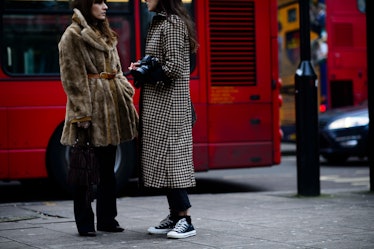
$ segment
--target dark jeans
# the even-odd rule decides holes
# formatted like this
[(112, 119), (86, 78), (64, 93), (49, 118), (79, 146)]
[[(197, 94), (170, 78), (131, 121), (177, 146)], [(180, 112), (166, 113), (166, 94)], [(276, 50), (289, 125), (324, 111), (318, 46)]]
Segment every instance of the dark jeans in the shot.
[[(116, 180), (114, 172), (114, 168), (116, 153), (116, 146), (108, 146), (106, 147), (95, 147), (95, 154), (100, 166), (99, 173), (100, 181), (97, 187), (97, 199), (96, 208), (97, 222), (99, 226), (114, 226), (119, 225), (115, 219), (117, 215), (116, 196)], [(79, 231), (87, 232), (88, 231), (94, 231), (94, 214), (91, 205), (87, 205), (86, 198), (87, 190), (87, 186), (75, 186), (73, 190), (74, 210), (75, 220)]]
[(190, 201), (189, 200), (188, 193), (186, 188), (179, 188), (175, 189), (168, 189), (166, 190), (166, 194), (170, 210), (172, 214), (176, 215), (181, 211), (185, 211), (191, 207)]

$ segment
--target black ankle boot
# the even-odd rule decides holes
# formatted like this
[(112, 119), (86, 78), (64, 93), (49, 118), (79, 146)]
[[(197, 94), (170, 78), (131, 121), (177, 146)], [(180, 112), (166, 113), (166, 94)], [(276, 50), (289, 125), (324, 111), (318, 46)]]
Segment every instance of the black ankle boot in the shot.
[(79, 235), (81, 236), (88, 237), (94, 237), (96, 236), (96, 232), (94, 231), (79, 231)]
[(124, 227), (123, 229), (115, 219), (114, 221), (110, 222), (98, 222), (97, 226), (97, 230), (99, 231), (110, 232), (122, 232), (124, 231)]

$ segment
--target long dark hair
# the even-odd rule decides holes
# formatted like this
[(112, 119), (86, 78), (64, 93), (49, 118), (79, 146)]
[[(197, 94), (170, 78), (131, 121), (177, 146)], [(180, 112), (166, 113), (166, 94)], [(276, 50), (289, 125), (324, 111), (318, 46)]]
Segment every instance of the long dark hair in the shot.
[(159, 11), (165, 11), (168, 16), (172, 14), (174, 14), (180, 17), (185, 23), (187, 27), (189, 35), (190, 45), (190, 49), (192, 53), (196, 52), (199, 46), (197, 41), (194, 22), (193, 21), (189, 15), (187, 10), (182, 1), (183, 0), (159, 0), (157, 7), (158, 12)]
[(100, 20), (98, 20), (91, 14), (92, 5), (96, 3), (106, 3), (106, 0), (73, 0), (71, 4), (71, 7), (80, 10), (80, 11), (84, 17), (88, 24), (90, 26), (93, 28), (99, 30), (102, 35), (108, 39), (108, 42), (112, 43), (118, 36), (118, 35), (115, 31), (110, 28), (108, 19), (106, 17), (104, 21)]

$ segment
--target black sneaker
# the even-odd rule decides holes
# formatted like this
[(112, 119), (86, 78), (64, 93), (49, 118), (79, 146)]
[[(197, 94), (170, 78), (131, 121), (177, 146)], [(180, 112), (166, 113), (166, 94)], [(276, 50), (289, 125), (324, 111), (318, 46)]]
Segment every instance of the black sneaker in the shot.
[(167, 233), (167, 237), (170, 238), (180, 239), (181, 238), (185, 238), (196, 235), (196, 231), (193, 226), (193, 225), (188, 223), (186, 219), (187, 218), (182, 218), (177, 222), (175, 226), (171, 231)]
[(170, 215), (169, 214), (166, 218), (161, 221), (159, 225), (154, 227), (150, 227), (148, 228), (148, 232), (151, 234), (166, 234), (174, 228), (175, 222), (172, 220)]

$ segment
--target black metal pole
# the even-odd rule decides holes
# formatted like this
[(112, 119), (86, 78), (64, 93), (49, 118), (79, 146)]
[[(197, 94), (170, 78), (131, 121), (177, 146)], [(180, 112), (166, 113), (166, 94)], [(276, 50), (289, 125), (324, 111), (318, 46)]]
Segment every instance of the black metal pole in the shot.
[(309, 0), (299, 0), (300, 32), (300, 51), (301, 61), (295, 75), (295, 88), (296, 124), (297, 172), (297, 178), (298, 194), (304, 196), (316, 196), (320, 195), (320, 185), (319, 150), (318, 127), (318, 90), (317, 77), (311, 64), (310, 60), (311, 56), (310, 33)]
[[(374, 41), (373, 37), (369, 35), (372, 30), (374, 26), (372, 25), (373, 21), (374, 8), (374, 4), (373, 0), (366, 0), (366, 18), (367, 50), (367, 65), (368, 71), (367, 69), (368, 75), (368, 101), (369, 123), (369, 144), (367, 149), (373, 148), (374, 144), (374, 84), (373, 86), (374, 80), (374, 71), (373, 73), (374, 65), (374, 51), (372, 45)], [(369, 158), (370, 180), (370, 191), (373, 192), (374, 190), (374, 155), (371, 153), (368, 154)]]

